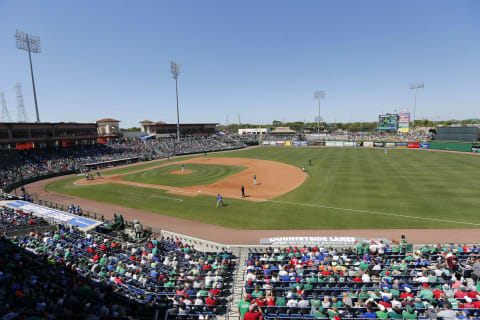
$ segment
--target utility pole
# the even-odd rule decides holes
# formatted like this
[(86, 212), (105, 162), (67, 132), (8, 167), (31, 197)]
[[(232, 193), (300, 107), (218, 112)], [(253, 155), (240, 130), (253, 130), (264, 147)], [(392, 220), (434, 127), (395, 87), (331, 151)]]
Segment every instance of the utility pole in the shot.
[(4, 92), (0, 92), (0, 102), (2, 105), (2, 120), (5, 121), (10, 122), (10, 116), (7, 107)]

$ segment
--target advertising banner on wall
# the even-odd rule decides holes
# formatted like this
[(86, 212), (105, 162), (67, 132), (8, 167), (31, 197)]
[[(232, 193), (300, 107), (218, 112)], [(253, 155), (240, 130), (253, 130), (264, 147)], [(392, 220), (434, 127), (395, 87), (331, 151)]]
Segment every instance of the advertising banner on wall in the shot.
[(364, 141), (363, 144), (364, 147), (373, 147), (373, 142), (371, 141)]
[(472, 152), (476, 153), (480, 153), (480, 144), (476, 143), (474, 144), (472, 144)]
[(399, 128), (399, 132), (402, 133), (408, 133), (409, 131), (409, 127), (402, 127), (404, 128)]
[(396, 148), (406, 148), (408, 147), (408, 143), (406, 142), (397, 142), (396, 144)]
[(332, 146), (339, 147), (343, 147), (343, 143), (345, 142), (341, 141), (326, 141), (326, 146)]
[(344, 143), (343, 141), (343, 146), (348, 147), (354, 147), (354, 142), (349, 141), (345, 141)]
[(382, 238), (369, 239), (360, 237), (347, 237), (325, 236), (326, 237), (318, 236), (312, 236), (310, 237), (280, 237), (264, 238), (260, 239), (260, 244), (263, 245), (352, 245), (356, 243), (356, 242), (361, 243), (374, 240), (377, 241), (382, 241), (385, 243), (389, 243), (388, 239)]
[(279, 146), (283, 146), (284, 145), (284, 141), (276, 141), (276, 145)]
[(408, 143), (408, 148), (420, 148), (420, 144), (415, 142), (413, 143)]
[(284, 146), (292, 146), (292, 141), (285, 141), (284, 144)]
[(385, 145), (385, 147), (390, 148), (395, 148), (396, 146), (397, 145), (393, 142), (387, 142)]
[[(309, 142), (307, 141), (300, 141), (300, 146), (308, 146), (309, 144)], [(321, 143), (323, 142), (318, 142)]]
[(373, 145), (375, 147), (384, 147), (384, 142), (374, 142)]
[(428, 149), (430, 146), (430, 144), (428, 143), (420, 143), (420, 148), (424, 149)]

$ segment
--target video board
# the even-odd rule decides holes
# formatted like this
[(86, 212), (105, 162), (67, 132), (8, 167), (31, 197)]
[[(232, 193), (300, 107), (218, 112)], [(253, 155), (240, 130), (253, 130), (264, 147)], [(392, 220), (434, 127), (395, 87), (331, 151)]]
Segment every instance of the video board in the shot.
[(388, 114), (384, 115), (380, 115), (379, 117), (379, 121), (378, 128), (380, 130), (397, 130), (398, 128), (398, 115), (396, 114)]

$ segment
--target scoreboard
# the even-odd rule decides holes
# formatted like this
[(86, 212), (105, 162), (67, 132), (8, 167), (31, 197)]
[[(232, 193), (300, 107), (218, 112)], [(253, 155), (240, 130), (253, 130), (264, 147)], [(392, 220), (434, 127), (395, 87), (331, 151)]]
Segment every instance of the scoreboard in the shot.
[(398, 114), (384, 114), (386, 115), (381, 115), (379, 116), (379, 120), (378, 129), (381, 130), (397, 130), (398, 128), (399, 118)]

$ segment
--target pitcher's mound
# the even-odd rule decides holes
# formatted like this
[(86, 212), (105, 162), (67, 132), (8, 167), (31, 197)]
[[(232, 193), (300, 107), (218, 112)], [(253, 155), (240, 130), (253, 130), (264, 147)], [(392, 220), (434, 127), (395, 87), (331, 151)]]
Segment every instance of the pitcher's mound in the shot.
[(180, 170), (176, 170), (178, 171), (173, 171), (169, 172), (170, 174), (179, 175), (184, 174), (188, 174), (192, 172), (191, 170), (186, 170), (182, 171)]

